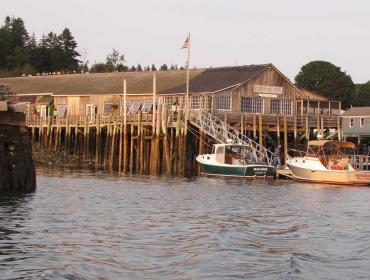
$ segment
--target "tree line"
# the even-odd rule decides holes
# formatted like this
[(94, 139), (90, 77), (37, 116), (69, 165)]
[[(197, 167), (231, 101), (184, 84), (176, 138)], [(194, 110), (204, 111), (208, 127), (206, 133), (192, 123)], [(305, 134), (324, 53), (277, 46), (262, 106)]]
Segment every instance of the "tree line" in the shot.
[[(0, 77), (7, 77), (25, 75), (30, 75), (59, 72), (63, 73), (86, 72), (90, 71), (95, 73), (133, 71), (158, 71), (154, 63), (150, 66), (134, 65), (130, 67), (126, 65), (125, 57), (114, 49), (107, 56), (105, 62), (96, 62), (89, 67), (88, 62), (83, 58), (81, 61), (81, 55), (77, 50), (78, 45), (70, 30), (66, 28), (59, 34), (52, 32), (43, 35), (38, 41), (34, 33), (30, 35), (22, 18), (11, 17), (7, 16), (4, 21), (4, 23), (0, 28)], [(180, 70), (184, 69), (182, 66), (162, 64), (158, 70)]]
[(47, 35), (42, 35), (41, 39), (37, 40), (35, 34), (30, 35), (25, 26), (24, 21), (20, 18), (6, 16), (4, 23), (0, 28), (0, 76), (18, 76), (22, 74), (30, 74), (54, 72), (59, 71), (68, 72), (78, 70), (80, 61), (77, 59), (80, 55), (77, 51), (77, 44), (70, 30), (66, 28), (59, 34), (50, 31)]
[(152, 66), (146, 65), (148, 66), (142, 66), (141, 64), (133, 65), (130, 67), (125, 64), (126, 60), (124, 55), (119, 53), (120, 52), (113, 48), (112, 52), (107, 55), (105, 62), (95, 62), (90, 68), (86, 66), (85, 70), (94, 73), (116, 72), (139, 71), (155, 71), (160, 70), (158, 71), (175, 70), (184, 70), (183, 66), (178, 67), (178, 64), (172, 64), (169, 66), (166, 64), (162, 64), (158, 70), (154, 64), (150, 65)]
[(338, 100), (342, 101), (343, 107), (348, 108), (351, 106), (370, 106), (370, 81), (364, 84), (354, 84), (350, 75), (340, 69), (341, 68), (329, 62), (323, 61), (313, 61), (302, 66), (301, 70), (295, 78), (295, 84), (300, 87), (316, 92), (332, 100)]

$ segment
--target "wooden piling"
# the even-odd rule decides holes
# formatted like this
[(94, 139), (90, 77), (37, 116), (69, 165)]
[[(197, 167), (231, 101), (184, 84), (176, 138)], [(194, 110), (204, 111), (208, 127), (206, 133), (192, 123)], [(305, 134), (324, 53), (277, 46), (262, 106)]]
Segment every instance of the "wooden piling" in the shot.
[(287, 124), (287, 117), (284, 113), (283, 119), (284, 127), (284, 162), (286, 163), (288, 156), (288, 141)]
[(263, 125), (262, 114), (260, 111), (259, 116), (259, 143), (262, 147), (263, 145)]

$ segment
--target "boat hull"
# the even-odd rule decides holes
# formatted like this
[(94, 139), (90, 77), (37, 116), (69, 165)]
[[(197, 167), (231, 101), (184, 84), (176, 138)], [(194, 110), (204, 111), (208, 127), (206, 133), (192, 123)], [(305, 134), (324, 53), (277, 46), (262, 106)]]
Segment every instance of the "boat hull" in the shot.
[(199, 162), (200, 172), (201, 170), (201, 175), (212, 176), (236, 177), (251, 179), (271, 179), (275, 178), (275, 168), (271, 166), (264, 165), (260, 165), (256, 164), (257, 165), (236, 166), (232, 166), (209, 164)]
[(304, 181), (308, 182), (329, 184), (344, 185), (352, 185), (365, 186), (370, 185), (370, 171), (348, 171), (326, 170), (315, 170), (297, 166), (288, 162), (288, 166), (292, 173), (293, 179), (300, 181)]

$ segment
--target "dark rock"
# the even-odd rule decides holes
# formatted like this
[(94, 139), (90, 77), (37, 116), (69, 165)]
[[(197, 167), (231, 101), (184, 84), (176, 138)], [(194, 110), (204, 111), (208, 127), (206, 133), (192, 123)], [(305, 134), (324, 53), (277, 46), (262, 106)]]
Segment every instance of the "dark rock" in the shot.
[(30, 192), (36, 190), (36, 180), (34, 164), (32, 157), (32, 148), (27, 130), (25, 127), (6, 125), (0, 125), (0, 192)]

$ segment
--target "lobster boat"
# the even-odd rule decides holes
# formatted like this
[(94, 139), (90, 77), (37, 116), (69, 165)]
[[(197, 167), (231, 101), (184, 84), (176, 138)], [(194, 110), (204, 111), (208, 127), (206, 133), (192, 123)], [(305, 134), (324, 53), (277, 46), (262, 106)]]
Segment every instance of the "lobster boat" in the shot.
[(240, 144), (215, 144), (213, 148), (213, 154), (208, 154), (198, 155), (196, 159), (200, 168), (201, 175), (210, 176), (240, 177), (250, 179), (271, 179), (275, 178), (275, 170), (274, 166), (270, 165), (268, 160), (264, 159), (259, 159), (249, 146)]
[(303, 154), (297, 157), (291, 157), (286, 161), (291, 173), (292, 178), (299, 181), (345, 185), (358, 185), (365, 186), (370, 185), (369, 157), (363, 156), (355, 155), (355, 146), (353, 143), (345, 141), (325, 140), (317, 140), (313, 141), (309, 141), (307, 151)]

